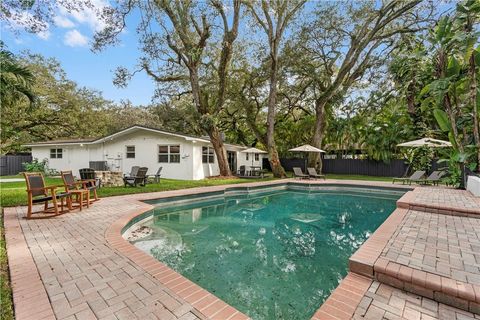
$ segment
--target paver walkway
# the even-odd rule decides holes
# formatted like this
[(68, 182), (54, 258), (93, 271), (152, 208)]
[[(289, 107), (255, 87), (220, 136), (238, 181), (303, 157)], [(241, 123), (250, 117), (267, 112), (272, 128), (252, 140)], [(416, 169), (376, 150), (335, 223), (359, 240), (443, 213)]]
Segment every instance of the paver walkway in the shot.
[[(106, 232), (126, 216), (133, 216), (151, 208), (140, 200), (202, 192), (222, 190), (229, 186), (212, 187), (105, 198), (80, 212), (76, 211), (51, 219), (35, 220), (25, 220), (25, 207), (7, 208), (5, 212), (7, 247), (11, 269), (15, 308), (17, 319), (174, 319), (192, 320), (206, 318), (200, 310), (207, 310), (209, 306), (217, 304), (218, 300), (204, 301), (198, 309), (180, 297), (134, 261), (137, 254), (134, 250), (127, 254), (112, 247), (112, 240), (107, 241)], [(378, 252), (384, 260), (427, 269), (469, 284), (478, 284), (478, 260), (479, 220), (475, 217), (446, 215), (410, 210), (399, 220), (390, 220), (398, 225), (387, 246), (383, 245)], [(364, 310), (358, 309), (357, 316), (372, 314), (381, 302), (385, 311), (383, 316), (387, 315), (389, 304), (397, 298), (411, 297), (398, 289), (386, 289), (370, 279), (352, 275), (348, 277), (346, 295), (351, 289), (355, 293), (350, 300), (356, 303), (361, 302)], [(409, 192), (412, 205), (435, 206), (441, 204), (459, 208), (471, 215), (480, 207), (478, 201), (467, 194), (454, 192), (440, 188), (422, 188)], [(386, 183), (329, 180), (325, 183), (343, 183), (378, 186), (392, 186)], [(241, 313), (229, 310), (229, 319), (244, 317)], [(435, 265), (433, 265), (433, 255), (421, 251), (431, 247), (435, 252)], [(241, 185), (248, 186), (279, 183), (273, 181)], [(455, 311), (458, 319), (468, 314), (462, 311)], [(453, 310), (438, 303), (438, 310)], [(463, 259), (452, 259), (449, 253), (456, 254)], [(420, 314), (427, 320), (428, 311)], [(148, 258), (142, 265), (149, 265)], [(442, 313), (438, 313), (434, 318), (439, 318)], [(391, 292), (387, 300), (386, 291)], [(362, 295), (369, 288), (369, 294)], [(171, 274), (177, 281), (178, 276)]]

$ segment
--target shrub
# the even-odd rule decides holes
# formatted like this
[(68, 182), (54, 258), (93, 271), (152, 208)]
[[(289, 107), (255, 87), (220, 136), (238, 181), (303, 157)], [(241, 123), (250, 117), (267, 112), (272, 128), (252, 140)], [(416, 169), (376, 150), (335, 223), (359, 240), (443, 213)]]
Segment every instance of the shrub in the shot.
[(23, 163), (22, 164), (26, 172), (38, 172), (47, 173), (48, 169), (48, 159), (43, 159), (45, 160), (40, 161), (36, 158), (34, 158), (31, 162), (27, 162)]

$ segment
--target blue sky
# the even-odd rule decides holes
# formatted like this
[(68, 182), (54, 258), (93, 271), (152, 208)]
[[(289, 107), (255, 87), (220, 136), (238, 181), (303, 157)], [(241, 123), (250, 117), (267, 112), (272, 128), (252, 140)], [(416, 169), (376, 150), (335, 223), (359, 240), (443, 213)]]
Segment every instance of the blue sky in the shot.
[(10, 51), (17, 53), (26, 50), (46, 56), (56, 58), (61, 64), (67, 74), (68, 78), (83, 86), (101, 91), (106, 99), (117, 101), (129, 99), (133, 104), (148, 104), (154, 92), (154, 82), (144, 73), (137, 73), (126, 88), (116, 88), (112, 82), (114, 70), (119, 66), (124, 66), (130, 69), (136, 65), (139, 54), (137, 34), (135, 30), (136, 20), (140, 18), (135, 13), (128, 18), (130, 22), (126, 31), (121, 36), (121, 44), (107, 49), (99, 53), (94, 53), (90, 50), (92, 38), (95, 30), (101, 29), (102, 23), (92, 13), (86, 12), (71, 14), (65, 11), (59, 11), (53, 24), (49, 25), (48, 31), (37, 35), (25, 32), (14, 33), (2, 27), (2, 39)]

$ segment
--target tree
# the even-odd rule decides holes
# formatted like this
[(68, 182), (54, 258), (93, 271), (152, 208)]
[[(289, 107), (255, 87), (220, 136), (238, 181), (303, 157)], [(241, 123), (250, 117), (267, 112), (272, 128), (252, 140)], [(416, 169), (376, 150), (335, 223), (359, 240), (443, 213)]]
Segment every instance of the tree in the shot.
[[(328, 105), (333, 105), (347, 93), (352, 86), (357, 85), (367, 71), (381, 67), (384, 63), (395, 43), (395, 37), (401, 34), (416, 32), (423, 28), (422, 24), (429, 19), (431, 9), (423, 11), (418, 8), (421, 0), (414, 1), (392, 1), (384, 2), (378, 9), (374, 2), (320, 3), (316, 9), (314, 19), (305, 22), (295, 44), (297, 51), (300, 65), (297, 69), (298, 75), (311, 85), (315, 98), (315, 107), (316, 119), (312, 142), (314, 146), (321, 148), (324, 137), (325, 129), (326, 109)], [(319, 154), (312, 155), (311, 163), (320, 163)]]
[[(282, 41), (286, 28), (306, 2), (305, 0), (293, 1), (284, 0), (280, 1), (265, 0), (261, 0), (261, 3), (248, 1), (245, 2), (251, 14), (256, 22), (267, 36), (268, 46), (269, 50), (268, 57), (270, 65), (269, 76), (269, 90), (267, 107), (268, 109), (266, 121), (266, 134), (257, 136), (259, 139), (264, 141), (268, 151), (272, 171), (275, 177), (286, 177), (285, 171), (281, 165), (275, 141), (275, 125), (276, 119), (278, 75), (280, 66), (279, 57)], [(259, 134), (260, 130), (257, 129), (253, 131)], [(260, 8), (257, 8), (258, 3)]]
[(35, 76), (35, 82), (31, 84), (30, 93), (37, 98), (33, 107), (27, 98), (13, 100), (4, 100), (2, 95), (1, 116), (1, 142), (2, 152), (13, 152), (22, 150), (21, 144), (28, 142), (61, 138), (97, 137), (108, 132), (108, 127), (110, 122), (106, 111), (110, 103), (101, 97), (100, 93), (86, 88), (78, 87), (76, 83), (67, 79), (65, 73), (56, 59), (47, 59), (41, 56), (27, 53), (17, 59), (17, 63)]
[[(218, 127), (218, 119), (224, 110), (226, 91), (228, 84), (232, 54), (234, 49), (234, 43), (237, 37), (241, 6), (239, 0), (232, 0), (231, 15), (227, 14), (224, 3), (216, 0), (211, 0), (207, 3), (203, 4), (188, 0), (175, 2), (162, 0), (152, 4), (138, 4), (144, 15), (139, 28), (144, 33), (142, 41), (144, 56), (141, 60), (141, 68), (160, 85), (176, 83), (175, 90), (188, 87), (188, 91), (194, 102), (198, 116), (200, 126), (209, 136), (216, 154), (221, 175), (226, 176), (231, 175), (222, 135)], [(118, 21), (125, 21), (125, 17), (131, 12), (134, 4), (129, 2), (125, 7), (121, 7), (111, 14), (107, 27), (95, 36), (95, 49), (100, 49), (106, 45), (111, 44), (125, 26), (124, 22), (118, 25)], [(163, 32), (152, 32), (152, 26), (156, 22)], [(123, 70), (119, 74), (120, 78), (128, 78), (129, 74)], [(212, 28), (222, 31), (219, 33), (212, 33)], [(160, 59), (162, 65), (157, 64)]]
[(26, 98), (32, 105), (35, 101), (35, 97), (32, 91), (32, 86), (35, 80), (34, 76), (30, 69), (21, 64), (15, 56), (5, 48), (3, 42), (0, 42), (0, 98), (2, 106), (9, 106), (16, 103), (21, 100)]

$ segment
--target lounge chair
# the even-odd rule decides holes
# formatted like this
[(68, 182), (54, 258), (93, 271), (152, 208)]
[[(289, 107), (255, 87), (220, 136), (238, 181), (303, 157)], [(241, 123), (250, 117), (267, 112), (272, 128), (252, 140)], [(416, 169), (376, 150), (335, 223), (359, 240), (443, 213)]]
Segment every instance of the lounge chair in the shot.
[(147, 178), (146, 174), (148, 170), (148, 168), (144, 167), (140, 167), (138, 171), (136, 176), (132, 176), (126, 177), (123, 178), (124, 184), (125, 187), (130, 186), (136, 187), (137, 185), (144, 186), (145, 186)]
[[(72, 195), (72, 202), (75, 195), (77, 204), (79, 205), (75, 206), (81, 210), (82, 210), (84, 202), (88, 208), (90, 205), (90, 191), (88, 187), (89, 183), (88, 180), (75, 180), (72, 171), (61, 171), (61, 174), (65, 189), (66, 192), (70, 192)], [(72, 207), (73, 209), (73, 202)]]
[(161, 172), (163, 168), (164, 167), (159, 167), (159, 168), (156, 173), (153, 177), (154, 183), (158, 183), (160, 182)]
[(97, 189), (101, 187), (101, 179), (97, 178), (96, 179), (95, 170), (90, 168), (84, 168), (79, 170), (81, 180), (79, 181), (86, 182), (86, 186), (89, 190), (89, 191), (93, 192), (93, 200), (91, 201), (96, 201), (100, 200), (98, 197), (97, 193)]
[(433, 171), (427, 178), (423, 179), (416, 180), (413, 182), (420, 184), (430, 184), (437, 185), (440, 183), (441, 179), (445, 174), (445, 171), (441, 171), (437, 170), (439, 171)]
[(409, 183), (407, 184), (411, 185), (411, 183), (416, 181), (422, 179), (426, 172), (424, 171), (416, 171), (409, 177), (397, 178), (393, 178), (392, 184), (393, 182), (393, 185), (396, 181), (400, 181), (403, 183), (401, 184)]
[(310, 178), (309, 175), (304, 174), (301, 169), (300, 167), (293, 167), (294, 177), (297, 178), (304, 179), (308, 179)]
[[(43, 218), (56, 216), (68, 212), (71, 208), (71, 194), (68, 192), (58, 192), (57, 190), (58, 186), (45, 186), (43, 174), (39, 172), (23, 172), (26, 181), (28, 202), (27, 216), (25, 217), (28, 219), (32, 218), (32, 214), (44, 213), (39, 217)], [(33, 212), (32, 206), (37, 203), (44, 203), (44, 210)], [(47, 206), (50, 200), (52, 203), (52, 207)], [(67, 206), (67, 208), (64, 208), (64, 201)], [(60, 201), (60, 204), (57, 202)]]
[(307, 168), (308, 175), (313, 178), (316, 179), (322, 179), (326, 180), (325, 175), (319, 174), (318, 175), (315, 168)]
[(137, 176), (138, 171), (140, 168), (140, 166), (132, 166), (131, 171), (129, 174), (124, 174), (124, 177), (133, 177)]

